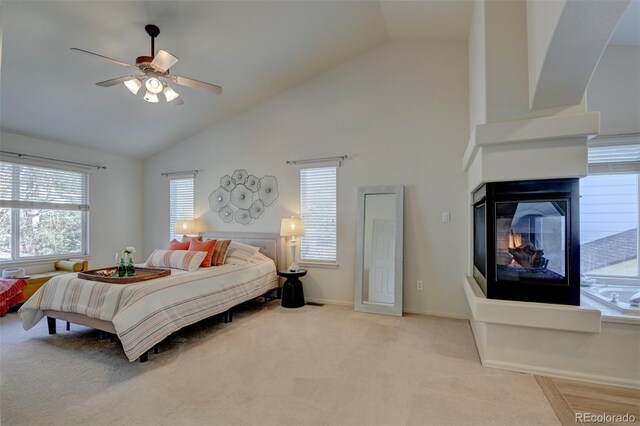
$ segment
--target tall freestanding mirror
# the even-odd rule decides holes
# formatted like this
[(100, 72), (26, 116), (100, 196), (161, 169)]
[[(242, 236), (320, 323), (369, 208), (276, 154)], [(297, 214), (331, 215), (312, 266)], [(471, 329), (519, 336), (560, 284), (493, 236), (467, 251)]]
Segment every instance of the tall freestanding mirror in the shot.
[(398, 185), (384, 186), (360, 187), (358, 191), (358, 209), (356, 251), (355, 311), (402, 316), (403, 296), (403, 185)]

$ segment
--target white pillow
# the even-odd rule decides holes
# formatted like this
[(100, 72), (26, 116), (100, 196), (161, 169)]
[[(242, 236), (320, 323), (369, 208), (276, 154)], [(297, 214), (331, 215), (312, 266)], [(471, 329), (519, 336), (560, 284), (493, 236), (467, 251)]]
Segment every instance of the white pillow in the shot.
[(171, 250), (156, 249), (147, 260), (145, 266), (150, 267), (160, 267), (186, 270), (190, 272), (193, 272), (197, 270), (207, 254), (206, 251)]
[(259, 248), (253, 246), (247, 245), (232, 241), (229, 245), (224, 263), (227, 264), (246, 264), (259, 252)]

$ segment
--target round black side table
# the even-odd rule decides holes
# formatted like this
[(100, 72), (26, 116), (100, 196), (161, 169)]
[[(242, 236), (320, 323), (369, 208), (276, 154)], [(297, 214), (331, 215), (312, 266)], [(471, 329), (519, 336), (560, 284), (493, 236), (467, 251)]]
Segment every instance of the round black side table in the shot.
[(307, 274), (307, 270), (301, 270), (297, 272), (279, 271), (278, 275), (287, 278), (282, 289), (282, 297), (281, 306), (287, 308), (298, 308), (305, 305), (304, 295), (302, 283), (299, 278)]

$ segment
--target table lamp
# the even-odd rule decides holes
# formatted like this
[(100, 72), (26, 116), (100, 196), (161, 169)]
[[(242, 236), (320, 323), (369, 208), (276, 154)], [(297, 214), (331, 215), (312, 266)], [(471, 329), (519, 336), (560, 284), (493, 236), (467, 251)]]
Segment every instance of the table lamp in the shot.
[(293, 218), (283, 218), (281, 222), (281, 228), (280, 235), (286, 237), (291, 237), (291, 254), (292, 262), (288, 268), (289, 272), (299, 272), (299, 267), (296, 260), (296, 252), (297, 244), (296, 237), (304, 235), (304, 224), (302, 219), (297, 219)]
[(174, 235), (178, 236), (179, 235), (185, 235), (192, 236), (198, 234), (198, 230), (197, 221), (193, 219), (188, 220), (176, 220), (174, 228)]

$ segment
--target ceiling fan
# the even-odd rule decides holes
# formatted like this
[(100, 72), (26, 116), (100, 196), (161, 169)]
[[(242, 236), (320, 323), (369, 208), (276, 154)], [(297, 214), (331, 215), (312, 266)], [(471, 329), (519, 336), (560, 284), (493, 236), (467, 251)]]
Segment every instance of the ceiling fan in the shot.
[(140, 56), (136, 58), (136, 66), (76, 47), (70, 49), (107, 60), (122, 66), (134, 69), (143, 74), (124, 76), (96, 83), (96, 85), (103, 87), (109, 87), (123, 83), (135, 96), (144, 85), (146, 90), (144, 100), (151, 103), (159, 103), (158, 94), (163, 93), (167, 103), (180, 105), (184, 103), (179, 94), (172, 89), (169, 83), (204, 90), (218, 95), (222, 94), (222, 88), (216, 85), (181, 76), (170, 74), (170, 68), (178, 62), (178, 58), (164, 50), (159, 50), (155, 55), (155, 37), (159, 36), (160, 30), (156, 25), (146, 25), (145, 29), (151, 38), (151, 56)]

